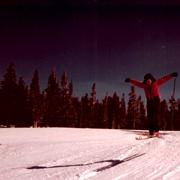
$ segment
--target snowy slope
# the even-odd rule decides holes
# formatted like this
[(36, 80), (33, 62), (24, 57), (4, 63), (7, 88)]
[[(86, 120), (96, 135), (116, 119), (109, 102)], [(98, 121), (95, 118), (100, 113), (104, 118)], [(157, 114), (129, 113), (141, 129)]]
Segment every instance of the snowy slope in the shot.
[(54, 128), (24, 129), (26, 128), (18, 129), (12, 128), (8, 129), (2, 128), (0, 131), (0, 180), (68, 180), (82, 180), (86, 179), (101, 180), (149, 180), (162, 180), (180, 180), (180, 132), (163, 132), (162, 138), (155, 138), (144, 140), (135, 140), (135, 137), (142, 131), (124, 130), (110, 130), (88, 129), (58, 128)]

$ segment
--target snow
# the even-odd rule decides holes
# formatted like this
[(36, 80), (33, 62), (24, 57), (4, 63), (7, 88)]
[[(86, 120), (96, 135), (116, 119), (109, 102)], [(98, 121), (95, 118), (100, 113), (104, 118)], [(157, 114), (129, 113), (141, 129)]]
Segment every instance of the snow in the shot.
[(180, 132), (171, 131), (162, 131), (162, 138), (152, 138), (144, 140), (136, 140), (135, 137), (143, 131), (137, 130), (119, 130), (97, 129), (53, 128), (0, 128), (0, 180), (57, 180), (83, 180), (87, 179), (91, 180), (137, 180), (141, 179), (152, 180), (180, 180)]

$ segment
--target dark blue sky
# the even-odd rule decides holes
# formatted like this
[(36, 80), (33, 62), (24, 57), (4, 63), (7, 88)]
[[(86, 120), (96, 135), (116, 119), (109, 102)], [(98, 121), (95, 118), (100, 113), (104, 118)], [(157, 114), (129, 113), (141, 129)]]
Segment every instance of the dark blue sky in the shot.
[[(8, 64), (13, 61), (16, 64), (17, 76), (23, 76), (28, 85), (29, 84), (35, 67), (39, 70), (40, 82), (43, 90), (46, 87), (48, 75), (53, 67), (56, 67), (57, 73), (59, 80), (63, 70), (68, 73), (69, 79), (73, 79), (74, 91), (75, 95), (81, 96), (90, 91), (93, 82), (96, 82), (98, 97), (104, 97), (107, 91), (110, 96), (115, 91), (120, 95), (124, 92), (128, 94), (130, 86), (123, 82), (126, 77), (142, 80), (145, 73), (151, 73), (157, 78), (175, 71), (180, 72), (180, 11), (180, 7), (171, 1), (171, 6), (166, 6), (160, 3), (135, 4), (131, 5), (127, 3), (117, 4), (115, 3), (107, 4), (111, 1), (104, 1), (104, 4), (97, 1), (87, 1), (83, 3), (80, 1), (66, 3), (58, 3), (55, 1), (51, 4), (46, 1), (36, 3), (32, 1), (26, 4), (16, 4), (9, 1), (9, 3), (1, 4), (0, 20), (1, 24), (0, 35), (0, 59), (1, 63), (0, 70), (0, 76), (2, 77)], [(170, 81), (161, 88), (162, 96), (166, 98), (170, 97), (172, 93), (173, 81)], [(176, 97), (180, 97), (179, 77), (177, 81)], [(139, 93), (143, 92), (138, 90)]]

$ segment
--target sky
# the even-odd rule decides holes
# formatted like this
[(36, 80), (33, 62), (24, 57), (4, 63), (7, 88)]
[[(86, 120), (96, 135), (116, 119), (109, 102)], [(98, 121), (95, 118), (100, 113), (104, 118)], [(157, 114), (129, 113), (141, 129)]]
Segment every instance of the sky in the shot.
[[(47, 87), (47, 80), (52, 68), (56, 68), (57, 75), (59, 80), (64, 70), (67, 72), (69, 79), (73, 81), (74, 91), (74, 95), (81, 96), (86, 93), (90, 93), (92, 84), (96, 82), (97, 94), (98, 98), (103, 98), (106, 94), (111, 95), (116, 91), (120, 97), (123, 92), (127, 95), (131, 86), (123, 82), (126, 77), (142, 81), (145, 73), (152, 73), (157, 79), (165, 75), (175, 71), (180, 73), (180, 34), (180, 3), (176, 1), (147, 1), (143, 3), (139, 1), (123, 1), (119, 3), (116, 1), (105, 0), (67, 1), (43, 1), (39, 0), (35, 1), (20, 1), (16, 2), (8, 0), (0, 2), (0, 21), (1, 25), (0, 32), (0, 77), (2, 78), (9, 63), (15, 62), (18, 77), (22, 76), (27, 84), (30, 84), (34, 70), (38, 68), (40, 79), (41, 90)], [(172, 80), (167, 83), (161, 89), (162, 98), (168, 98), (172, 95), (173, 87), (173, 82)], [(176, 98), (180, 97), (180, 91), (179, 78), (177, 78), (176, 85)], [(136, 92), (144, 97), (143, 91), (138, 89)]]

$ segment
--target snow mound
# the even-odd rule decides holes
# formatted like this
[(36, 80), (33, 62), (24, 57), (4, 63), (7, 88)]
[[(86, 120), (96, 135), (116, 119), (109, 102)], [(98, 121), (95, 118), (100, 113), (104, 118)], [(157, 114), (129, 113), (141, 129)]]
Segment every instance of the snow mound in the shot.
[(168, 180), (180, 180), (180, 132), (171, 131), (163, 131), (161, 138), (152, 138), (138, 141), (135, 137), (144, 132), (143, 131), (135, 130), (118, 130), (96, 129), (52, 128), (36, 128), (38, 129), (26, 128), (2, 128), (0, 131), (0, 179), (13, 180), (46, 180), (81, 180), (90, 179), (97, 180), (101, 179), (106, 180), (125, 180), (129, 179), (134, 180), (140, 179), (153, 180), (159, 179)]

